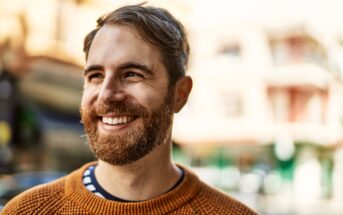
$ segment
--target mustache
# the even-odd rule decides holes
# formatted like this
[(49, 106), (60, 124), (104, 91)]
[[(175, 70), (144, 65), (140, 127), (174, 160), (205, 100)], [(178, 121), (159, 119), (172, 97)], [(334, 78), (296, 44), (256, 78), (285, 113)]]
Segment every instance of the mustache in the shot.
[(128, 115), (147, 116), (149, 115), (147, 108), (139, 104), (133, 104), (129, 102), (125, 101), (126, 102), (114, 102), (108, 105), (102, 103), (98, 103), (97, 105), (92, 106), (91, 110), (90, 111), (96, 115), (103, 115), (112, 113), (113, 114), (124, 115)]

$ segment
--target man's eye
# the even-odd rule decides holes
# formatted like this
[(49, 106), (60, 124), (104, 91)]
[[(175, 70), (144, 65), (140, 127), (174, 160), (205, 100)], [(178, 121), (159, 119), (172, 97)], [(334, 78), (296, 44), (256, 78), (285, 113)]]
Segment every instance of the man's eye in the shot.
[(145, 77), (141, 74), (136, 72), (127, 72), (124, 74), (124, 78), (127, 79), (135, 81), (141, 80)]
[(95, 79), (101, 79), (102, 78), (102, 74), (98, 73), (95, 73), (91, 74), (87, 77), (88, 81), (91, 81)]

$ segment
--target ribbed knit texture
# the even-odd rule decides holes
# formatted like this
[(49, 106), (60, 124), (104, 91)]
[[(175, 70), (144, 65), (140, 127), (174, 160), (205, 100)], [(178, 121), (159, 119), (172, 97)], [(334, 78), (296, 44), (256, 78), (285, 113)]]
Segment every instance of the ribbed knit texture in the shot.
[(203, 183), (188, 169), (182, 167), (185, 171), (185, 177), (182, 183), (173, 190), (169, 192), (149, 200), (141, 202), (126, 203), (108, 200), (99, 197), (87, 190), (82, 183), (82, 174), (89, 165), (94, 165), (94, 163), (89, 163), (68, 175), (53, 182), (38, 186), (22, 193), (10, 201), (1, 212), (1, 214), (15, 214), (17, 215), (40, 214), (123, 214), (127, 215), (134, 214), (151, 214), (155, 215), (166, 214), (181, 214), (185, 215), (192, 214), (215, 214), (238, 215), (256, 215), (256, 213), (241, 203), (235, 200), (223, 193)]

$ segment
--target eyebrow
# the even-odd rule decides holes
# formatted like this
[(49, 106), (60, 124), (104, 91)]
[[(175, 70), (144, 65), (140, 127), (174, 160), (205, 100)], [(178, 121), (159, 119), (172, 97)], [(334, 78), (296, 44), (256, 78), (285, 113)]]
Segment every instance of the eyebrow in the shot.
[[(149, 75), (153, 75), (154, 73), (150, 68), (145, 65), (133, 62), (128, 62), (123, 64), (118, 67), (119, 70), (129, 69), (132, 68), (141, 70), (149, 74)], [(85, 75), (90, 72), (94, 70), (104, 70), (104, 67), (100, 65), (91, 65), (85, 69), (83, 74)]]
[(149, 74), (149, 75), (153, 75), (154, 73), (150, 68), (145, 65), (138, 63), (132, 62), (128, 62), (126, 63), (125, 63), (119, 66), (119, 70), (129, 69), (132, 68), (141, 70)]
[(104, 70), (104, 67), (100, 65), (92, 65), (88, 67), (84, 70), (83, 74), (85, 75), (90, 72), (94, 70)]

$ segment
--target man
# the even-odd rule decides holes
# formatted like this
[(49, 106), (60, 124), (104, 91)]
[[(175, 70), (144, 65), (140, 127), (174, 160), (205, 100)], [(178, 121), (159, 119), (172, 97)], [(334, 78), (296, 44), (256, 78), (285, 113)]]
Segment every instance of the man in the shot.
[(90, 163), (54, 182), (34, 188), (21, 194), (8, 203), (3, 210), (3, 214), (28, 214), (32, 213), (43, 214), (234, 214), (251, 215), (256, 213), (237, 201), (203, 183), (188, 169), (171, 161), (171, 135), (173, 114), (181, 110), (185, 104), (192, 87), (192, 79), (185, 75), (189, 52), (188, 44), (183, 26), (164, 9), (135, 5), (120, 8), (99, 19), (97, 28), (86, 36), (84, 46), (86, 57), (86, 64), (84, 74), (84, 90), (81, 105), (81, 117), (92, 150), (98, 158), (97, 162)]

